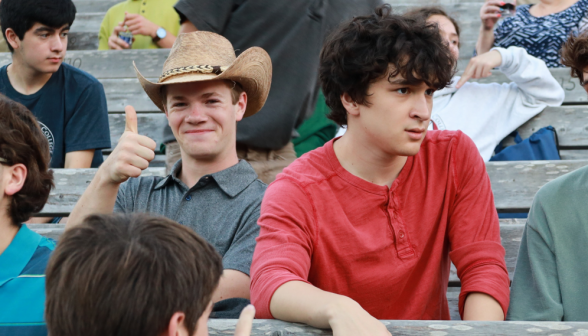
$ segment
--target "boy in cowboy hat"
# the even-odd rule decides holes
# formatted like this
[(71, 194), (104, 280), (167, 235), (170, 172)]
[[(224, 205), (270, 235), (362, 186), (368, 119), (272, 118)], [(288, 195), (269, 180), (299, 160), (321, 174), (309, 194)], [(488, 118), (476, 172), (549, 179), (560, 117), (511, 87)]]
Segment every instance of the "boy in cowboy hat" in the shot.
[(165, 216), (191, 228), (214, 246), (223, 258), (224, 274), (213, 297), (214, 302), (229, 298), (249, 298), (249, 270), (258, 230), (257, 221), (266, 185), (257, 179), (257, 175), (247, 161), (237, 159), (236, 142), (236, 124), (243, 118), (253, 115), (261, 109), (267, 97), (271, 82), (271, 59), (263, 49), (256, 47), (250, 48), (237, 57), (230, 42), (222, 36), (207, 31), (179, 35), (164, 66), (163, 72), (157, 83), (148, 82), (136, 69), (141, 85), (152, 100), (166, 114), (171, 128), (181, 147), (181, 157), (167, 177), (138, 177), (154, 157), (155, 141), (138, 134), (136, 111), (128, 105), (126, 109), (126, 129), (117, 146), (97, 172), (95, 177), (75, 207), (68, 222), (68, 227), (74, 226), (89, 214), (117, 212), (147, 212)]
[(393, 14), (388, 4), (369, 16), (359, 16), (339, 28), (327, 41), (322, 51), (319, 72), (326, 100), (331, 108), (331, 118), (341, 125), (349, 125), (346, 134), (301, 157), (283, 171), (267, 190), (259, 220), (260, 230), (251, 271), (251, 299), (257, 310), (257, 317), (306, 323), (321, 328), (332, 328), (335, 336), (391, 335), (378, 319), (450, 319), (446, 294), (452, 259), (462, 284), (458, 308), (462, 317), (471, 320), (503, 320), (508, 307), (509, 281), (491, 187), (484, 163), (471, 139), (459, 131), (426, 131), (431, 115), (433, 93), (450, 83), (455, 62), (435, 26)]

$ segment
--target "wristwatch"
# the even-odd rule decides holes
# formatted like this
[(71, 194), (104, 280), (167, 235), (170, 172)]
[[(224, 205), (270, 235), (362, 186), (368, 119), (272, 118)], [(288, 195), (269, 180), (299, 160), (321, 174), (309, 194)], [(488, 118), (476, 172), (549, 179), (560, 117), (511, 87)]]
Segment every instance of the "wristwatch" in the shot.
[(165, 29), (161, 27), (159, 28), (158, 28), (156, 32), (156, 36), (153, 38), (153, 42), (157, 43), (157, 42), (166, 37), (167, 33)]

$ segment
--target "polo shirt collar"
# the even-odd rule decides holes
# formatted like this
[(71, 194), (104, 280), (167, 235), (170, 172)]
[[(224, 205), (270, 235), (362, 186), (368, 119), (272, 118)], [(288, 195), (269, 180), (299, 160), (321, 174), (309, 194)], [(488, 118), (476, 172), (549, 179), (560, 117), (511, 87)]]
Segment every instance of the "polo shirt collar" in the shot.
[(157, 190), (162, 188), (166, 186), (170, 181), (174, 181), (179, 184), (183, 186), (183, 182), (176, 176), (181, 168), (182, 163), (181, 162), (182, 160), (180, 159), (173, 165), (170, 174), (168, 175), (164, 178), (158, 183), (156, 185), (153, 190)]
[[(240, 160), (237, 164), (216, 173), (210, 174), (220, 188), (224, 192), (230, 197), (234, 197), (244, 190), (259, 177), (258, 175), (248, 162), (244, 160)], [(181, 168), (182, 163), (180, 159), (179, 161), (175, 163), (171, 170), (171, 173), (159, 182), (154, 188), (155, 190), (163, 188), (172, 181), (184, 186), (184, 183), (179, 179), (178, 174)]]
[(0, 256), (0, 287), (7, 281), (20, 275), (34, 254), (42, 238), (42, 237), (31, 230), (24, 224), (23, 224), (14, 238), (8, 247)]
[(234, 197), (244, 190), (258, 178), (258, 175), (248, 162), (244, 160), (240, 160), (237, 164), (218, 172), (211, 174), (212, 177), (223, 191), (231, 197)]

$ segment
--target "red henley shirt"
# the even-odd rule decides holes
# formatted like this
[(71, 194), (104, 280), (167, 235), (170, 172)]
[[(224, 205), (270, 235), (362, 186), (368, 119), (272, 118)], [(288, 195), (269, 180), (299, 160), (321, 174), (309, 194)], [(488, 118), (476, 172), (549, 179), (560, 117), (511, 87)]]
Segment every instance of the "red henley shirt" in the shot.
[(358, 302), (365, 310), (377, 319), (450, 319), (446, 295), (451, 259), (455, 265), (462, 284), (458, 310), (463, 317), (465, 297), (472, 292), (486, 293), (496, 299), (506, 314), (509, 302), (509, 281), (491, 187), (484, 163), (474, 143), (460, 131), (428, 131), (417, 155), (409, 158), (391, 187), (375, 185), (351, 174), (341, 166), (333, 150), (333, 139), (324, 146), (306, 154), (287, 167), (268, 188), (262, 203), (259, 235), (251, 269), (251, 299), (257, 310), (257, 318), (272, 318), (269, 307), (273, 293), (287, 281), (304, 281), (326, 291), (347, 296)]

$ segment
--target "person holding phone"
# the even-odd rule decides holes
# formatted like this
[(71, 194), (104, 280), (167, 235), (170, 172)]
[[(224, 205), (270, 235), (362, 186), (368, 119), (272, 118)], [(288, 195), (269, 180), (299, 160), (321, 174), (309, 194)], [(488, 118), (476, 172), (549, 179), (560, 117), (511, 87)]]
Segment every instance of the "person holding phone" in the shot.
[[(482, 54), (487, 52), (493, 47), (507, 48), (513, 46), (522, 47), (531, 55), (543, 60), (549, 68), (563, 67), (560, 61), (559, 49), (571, 33), (582, 31), (588, 22), (586, 15), (588, 11), (588, 0), (557, 0), (551, 1), (541, 0), (537, 4), (521, 5), (517, 6), (516, 0), (486, 0), (480, 11), (480, 16), (482, 23), (476, 47), (477, 54)], [(515, 14), (510, 17), (505, 17), (505, 12), (510, 12), (511, 6), (515, 6)]]
[(105, 50), (112, 49), (116, 50), (129, 49), (144, 49), (171, 48), (174, 43), (180, 27), (179, 21), (179, 17), (173, 7), (177, 0), (127, 0), (111, 7), (107, 12), (101, 24), (99, 35), (99, 50)]

